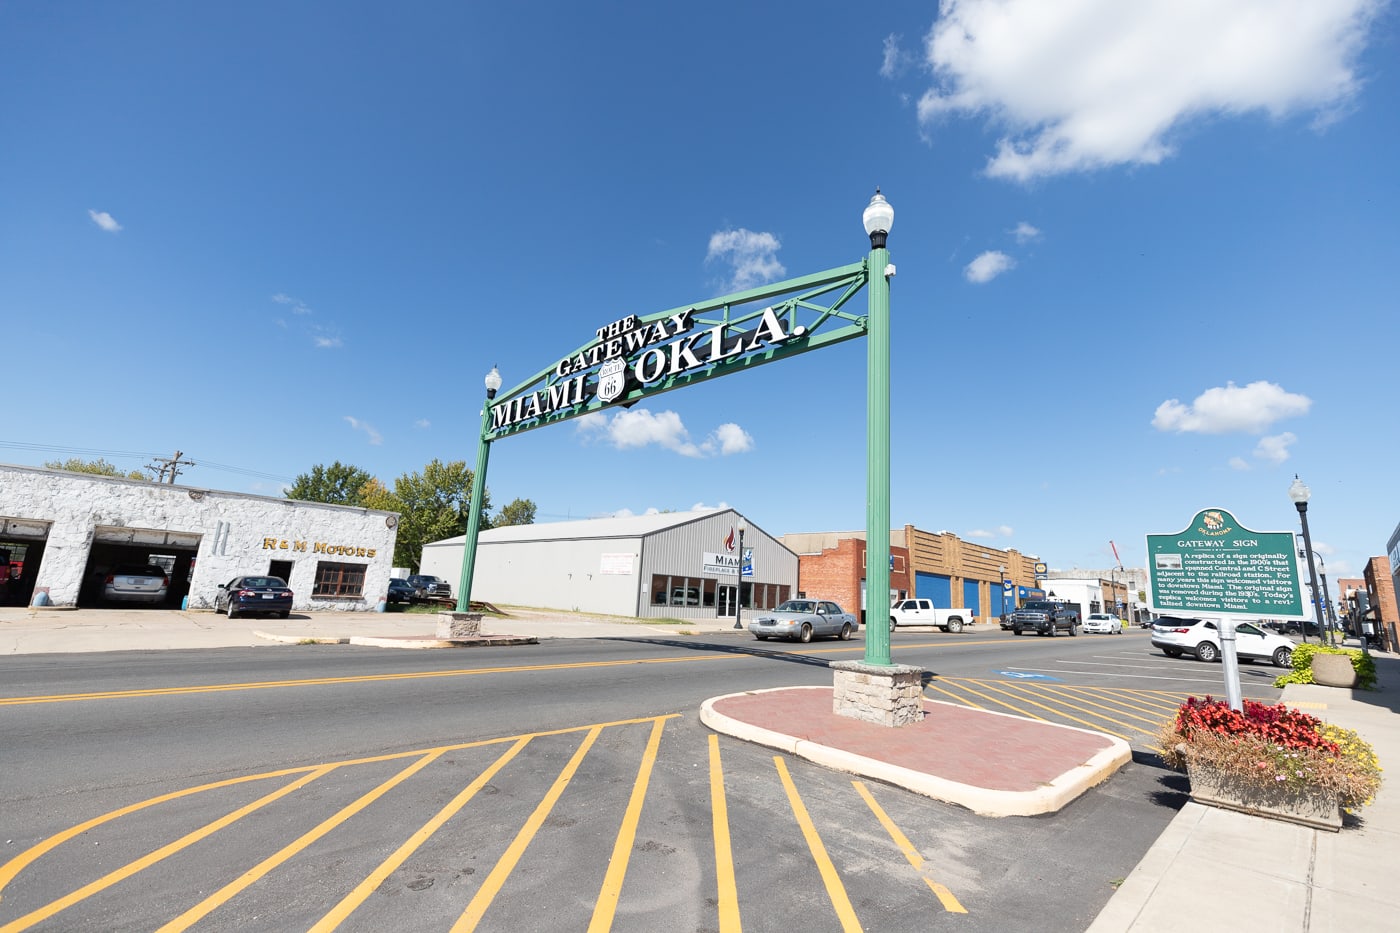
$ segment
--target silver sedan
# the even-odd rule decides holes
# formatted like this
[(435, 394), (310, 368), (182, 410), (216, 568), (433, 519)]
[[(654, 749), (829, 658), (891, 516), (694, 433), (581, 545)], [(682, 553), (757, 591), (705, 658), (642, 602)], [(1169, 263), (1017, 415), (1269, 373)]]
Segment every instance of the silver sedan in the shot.
[(748, 630), (759, 640), (780, 637), (807, 643), (815, 636), (834, 635), (843, 640), (850, 640), (858, 625), (857, 617), (843, 611), (840, 606), (831, 601), (810, 599), (793, 599), (783, 603), (775, 610), (757, 611), (748, 624)]

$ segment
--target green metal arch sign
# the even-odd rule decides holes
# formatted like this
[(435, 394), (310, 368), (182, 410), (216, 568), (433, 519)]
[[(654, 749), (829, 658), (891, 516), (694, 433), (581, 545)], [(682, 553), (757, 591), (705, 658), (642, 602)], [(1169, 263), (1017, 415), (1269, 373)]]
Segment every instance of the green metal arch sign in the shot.
[(868, 282), (867, 261), (644, 316), (628, 315), (597, 328), (592, 339), (489, 403), (482, 430), (483, 440), (492, 440), (618, 405), (626, 408), (640, 399), (866, 335), (868, 318), (842, 309)]

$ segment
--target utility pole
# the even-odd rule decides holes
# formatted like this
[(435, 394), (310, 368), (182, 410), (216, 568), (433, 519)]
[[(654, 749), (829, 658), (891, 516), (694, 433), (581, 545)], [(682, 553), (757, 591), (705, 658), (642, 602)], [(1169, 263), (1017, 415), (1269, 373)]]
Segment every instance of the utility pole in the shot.
[[(157, 472), (157, 482), (162, 483), (174, 484), (175, 480), (181, 472), (179, 466), (192, 466), (196, 465), (194, 461), (182, 460), (183, 452), (177, 450), (172, 458), (153, 458), (161, 466), (157, 467), (155, 463), (146, 465), (146, 468)], [(169, 476), (168, 482), (166, 478), (167, 472)]]

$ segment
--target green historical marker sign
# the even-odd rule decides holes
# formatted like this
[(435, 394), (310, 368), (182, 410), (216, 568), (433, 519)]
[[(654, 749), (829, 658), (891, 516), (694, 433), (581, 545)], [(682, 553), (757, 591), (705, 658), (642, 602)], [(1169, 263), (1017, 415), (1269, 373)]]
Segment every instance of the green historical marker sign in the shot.
[(1243, 527), (1228, 510), (1209, 509), (1199, 512), (1186, 529), (1175, 534), (1146, 535), (1150, 601), (1156, 612), (1206, 613), (1280, 619), (1302, 619), (1306, 617), (1296, 555), (1295, 539), (1291, 532), (1260, 532)]

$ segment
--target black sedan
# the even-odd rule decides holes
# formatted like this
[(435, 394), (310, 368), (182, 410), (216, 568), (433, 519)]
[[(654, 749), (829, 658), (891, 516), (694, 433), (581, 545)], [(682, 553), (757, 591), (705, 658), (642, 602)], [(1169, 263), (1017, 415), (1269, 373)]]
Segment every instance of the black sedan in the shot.
[(390, 578), (388, 583), (387, 596), (387, 604), (409, 603), (413, 601), (415, 590), (405, 579), (395, 578)]
[(236, 578), (225, 584), (219, 585), (214, 604), (215, 612), (226, 612), (228, 618), (232, 619), (241, 613), (248, 614), (269, 613), (287, 619), (292, 607), (293, 593), (282, 578), (270, 576), (244, 576)]

